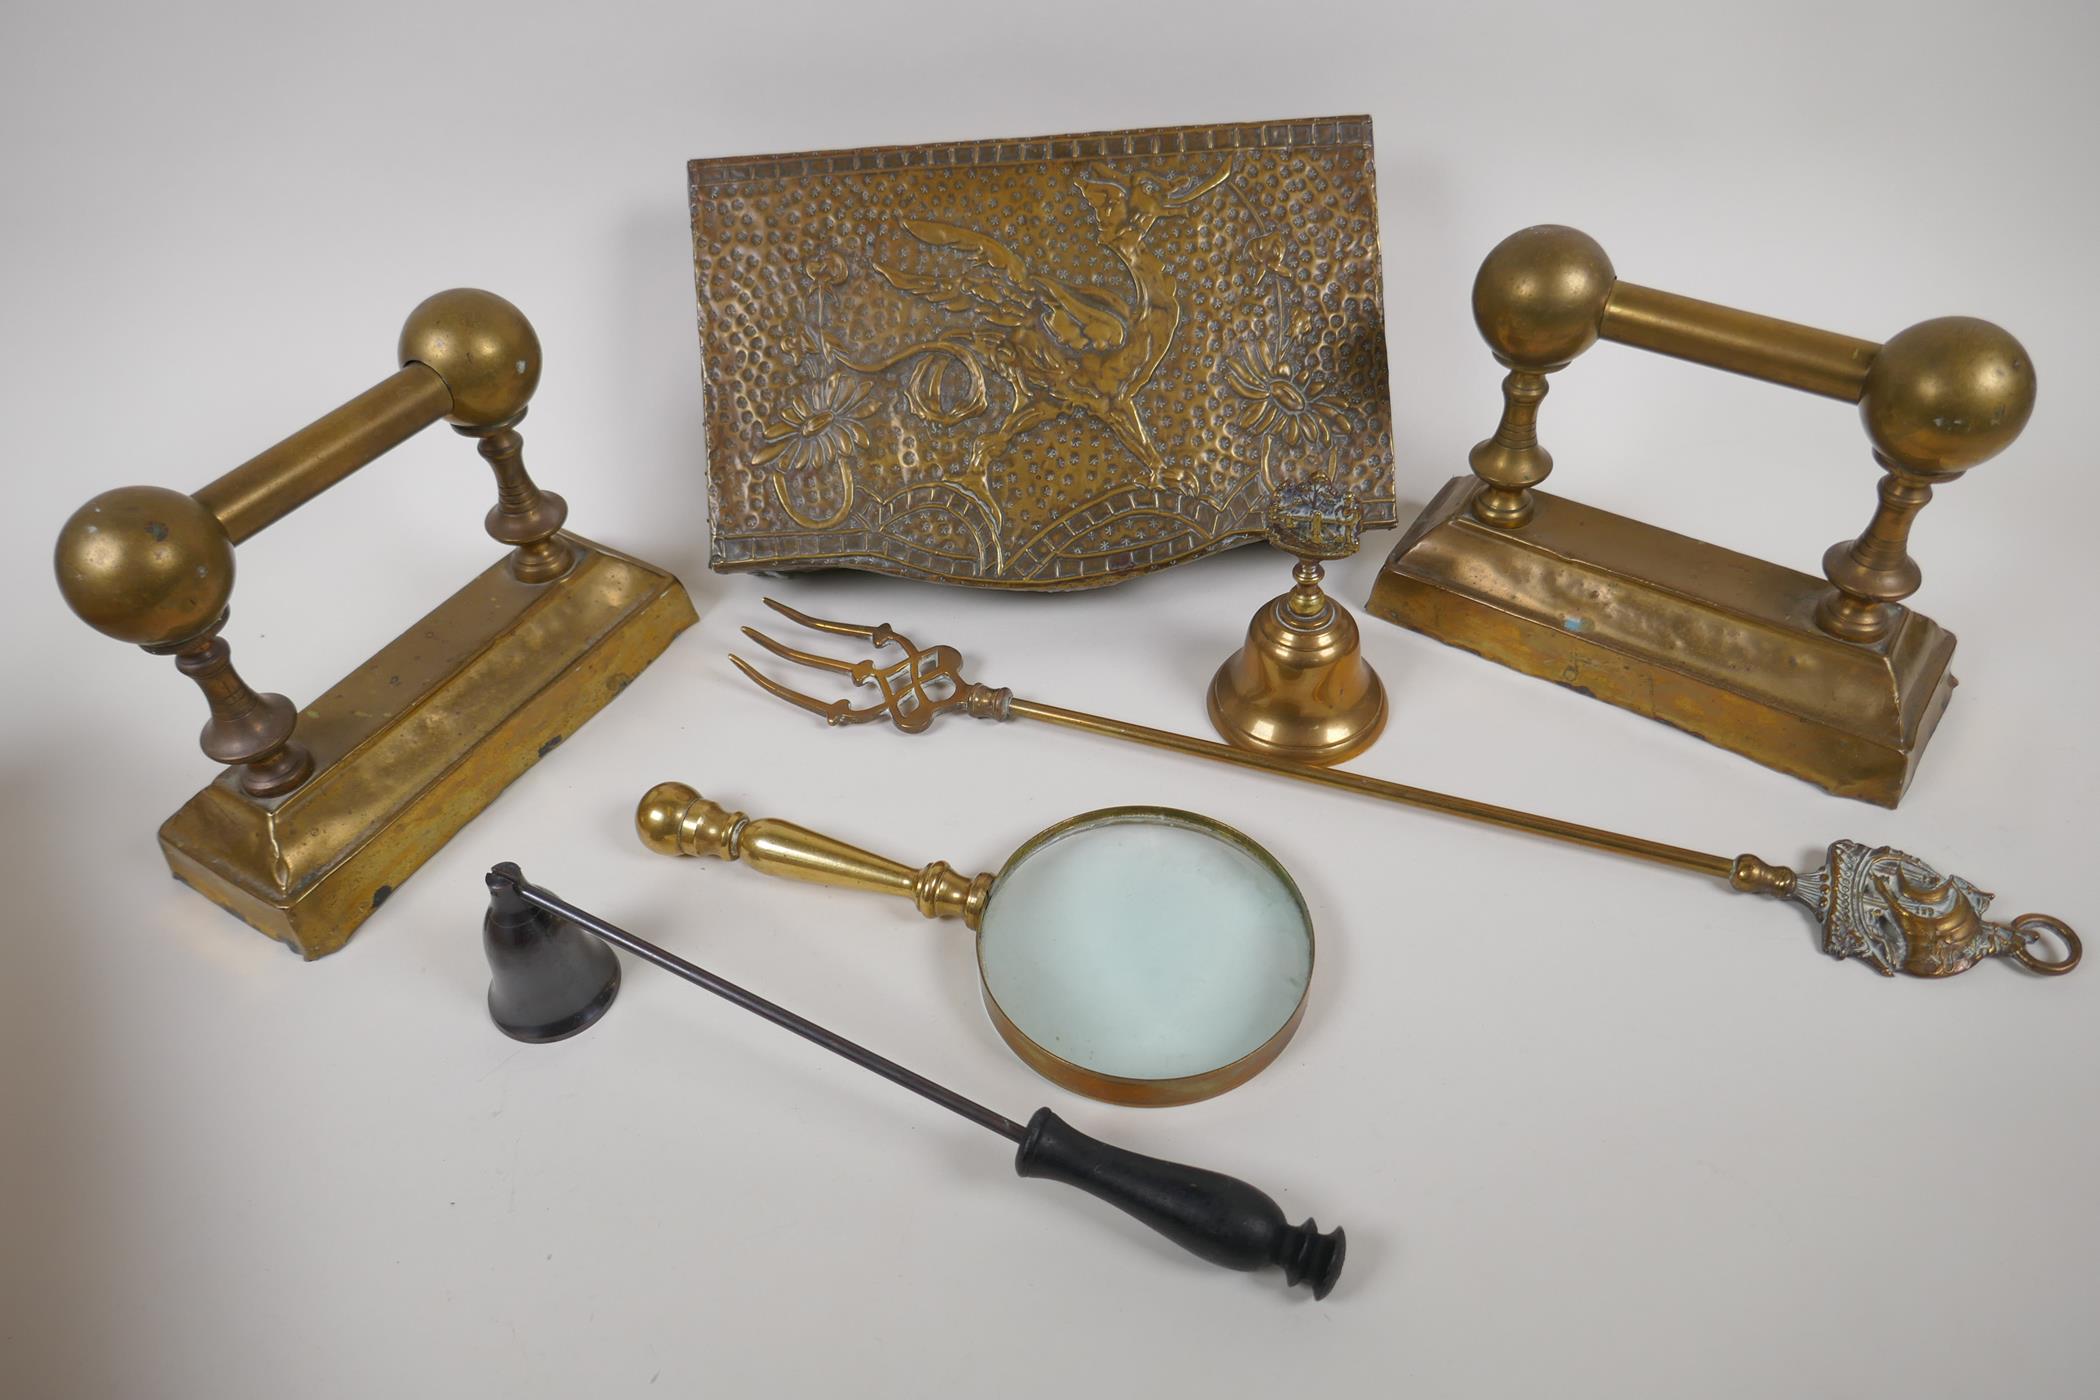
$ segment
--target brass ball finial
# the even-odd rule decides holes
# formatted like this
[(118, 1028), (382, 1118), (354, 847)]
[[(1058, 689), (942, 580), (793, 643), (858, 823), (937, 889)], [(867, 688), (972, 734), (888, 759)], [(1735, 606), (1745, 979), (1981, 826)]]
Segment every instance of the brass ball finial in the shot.
[(428, 297), (411, 312), (400, 335), (399, 353), (402, 364), (422, 363), (442, 378), (454, 399), (448, 422), (468, 429), (491, 429), (521, 415), (536, 388), (541, 370), (541, 347), (532, 326), (516, 306), (491, 292), (457, 287)]
[(1953, 478), (2003, 451), (2021, 433), (2035, 404), (2036, 378), (2032, 362), (2019, 342), (1996, 324), (1970, 317), (1945, 317), (1918, 323), (1886, 341), (1870, 365), (1861, 402), (1861, 418), (1877, 452), (1893, 466), (1926, 480)]
[(1498, 244), (1481, 264), (1472, 292), (1476, 326), (1499, 360), (1514, 367), (1545, 371), (1568, 363), (1597, 340), (1605, 308), (1617, 276), (1601, 245), (1580, 230), (1558, 225), (1539, 225), (1514, 233)]
[(2021, 433), (2032, 411), (2037, 385), (2032, 362), (2018, 341), (1993, 323), (1964, 316), (1925, 321), (1896, 334), (1879, 349), (1868, 369), (1860, 402), (1862, 421), (1885, 473), (1878, 488), (1878, 505), (1865, 530), (1856, 539), (1837, 542), (1824, 554), (1824, 571), (1834, 588), (1817, 604), (1816, 620), (1826, 633), (1850, 641), (1871, 645), (1888, 636), (1902, 614), (1901, 602), (1919, 589), (1923, 572), (1907, 550), (1914, 518), (1933, 497), (1934, 485), (1951, 480), (2003, 450)]
[(192, 496), (161, 487), (131, 486), (104, 492), (77, 509), (61, 530), (53, 558), (58, 585), (70, 608), (92, 627), (116, 639), (157, 650), (173, 649), (211, 631), (226, 611), (235, 579), (234, 548), (218, 519)]
[(745, 812), (730, 810), (706, 798), (688, 784), (667, 781), (649, 788), (638, 804), (635, 817), (636, 832), (646, 849), (661, 855), (695, 857), (709, 856), (731, 860), (738, 859), (742, 834), (749, 821)]
[(636, 831), (643, 845), (655, 853), (674, 856), (681, 854), (680, 835), (687, 811), (701, 796), (695, 789), (681, 782), (666, 782), (655, 785), (644, 794), (637, 807), (635, 818)]

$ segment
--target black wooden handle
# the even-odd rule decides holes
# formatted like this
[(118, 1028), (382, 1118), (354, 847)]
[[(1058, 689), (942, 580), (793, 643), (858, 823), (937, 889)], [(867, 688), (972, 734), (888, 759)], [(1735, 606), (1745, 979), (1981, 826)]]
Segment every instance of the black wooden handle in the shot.
[(1215, 1172), (1144, 1156), (1101, 1142), (1071, 1127), (1045, 1106), (1034, 1113), (1016, 1155), (1016, 1172), (1023, 1177), (1043, 1177), (1071, 1184), (1111, 1204), (1204, 1259), (1236, 1270), (1253, 1271), (1272, 1264), (1283, 1268), (1288, 1284), (1308, 1283), (1317, 1299), (1326, 1297), (1343, 1267), (1346, 1242), (1341, 1228), (1323, 1235), (1312, 1220), (1293, 1227), (1271, 1197), (1241, 1180)]

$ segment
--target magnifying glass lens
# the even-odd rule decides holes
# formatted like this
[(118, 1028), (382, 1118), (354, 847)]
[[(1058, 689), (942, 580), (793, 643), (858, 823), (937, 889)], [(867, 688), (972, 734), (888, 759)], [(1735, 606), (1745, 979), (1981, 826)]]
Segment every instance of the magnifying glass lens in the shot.
[(1227, 829), (1189, 823), (1165, 812), (1110, 812), (1054, 830), (1017, 855), (993, 886), (979, 934), (985, 990), (1016, 1029), (1049, 1053), (1096, 1074), (1139, 1080), (1173, 1080), (1215, 1071), (1259, 1050), (1290, 1023), (1302, 1001), (1311, 971), (1313, 939), (1309, 918), (1297, 890), (1273, 860)]

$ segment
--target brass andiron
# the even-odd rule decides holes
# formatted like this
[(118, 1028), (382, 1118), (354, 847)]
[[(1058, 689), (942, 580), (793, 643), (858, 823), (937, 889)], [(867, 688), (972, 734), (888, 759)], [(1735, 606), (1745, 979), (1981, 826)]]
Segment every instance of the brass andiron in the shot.
[[(2069, 972), (2081, 958), (2081, 943), (2072, 928), (2052, 916), (2026, 913), (2005, 924), (1984, 918), (1993, 896), (1960, 877), (1946, 876), (1904, 852), (1842, 839), (1828, 844), (1825, 867), (1804, 874), (1748, 854), (1730, 858), (1584, 825), (1021, 698), (964, 678), (962, 654), (949, 646), (918, 647), (885, 624), (869, 627), (817, 619), (768, 598), (768, 607), (813, 630), (898, 649), (899, 660), (846, 662), (784, 645), (749, 627), (742, 629), (753, 641), (788, 661), (841, 674), (876, 693), (872, 703), (856, 706), (848, 698), (826, 702), (786, 687), (733, 654), (730, 661), (760, 688), (837, 726), (887, 720), (906, 733), (924, 732), (939, 714), (954, 711), (989, 720), (1030, 719), (1276, 775), (1695, 872), (1726, 882), (1737, 891), (1790, 899), (1808, 909), (1821, 926), (1824, 950), (1833, 957), (1862, 959), (1885, 976), (1949, 977), (1989, 957), (2005, 957), (2043, 975)], [(2060, 960), (2037, 956), (2033, 945), (2052, 933), (2065, 949)]]
[[(394, 889), (507, 785), (610, 699), (697, 616), (672, 575), (563, 531), (567, 505), (527, 475), (518, 425), (540, 377), (541, 349), (531, 325), (512, 304), (486, 291), (457, 289), (433, 295), (412, 311), (401, 333), (397, 372), (193, 494), (147, 485), (108, 490), (79, 508), (61, 530), (54, 557), (58, 586), (72, 609), (99, 632), (173, 658), (203, 691), (210, 714), (200, 746), (228, 770), (161, 826), (160, 842), (174, 876), (309, 960), (336, 950)], [(223, 630), (235, 577), (234, 548), (440, 418), (476, 442), (494, 473), (498, 495), (484, 526), (508, 553), (302, 712), (281, 694), (255, 692), (233, 668)]]
[(1362, 513), (1347, 489), (1318, 479), (1279, 486), (1268, 511), (1268, 534), (1271, 544), (1297, 557), (1294, 588), (1264, 605), (1251, 620), (1244, 645), (1219, 668), (1208, 690), (1207, 711), (1221, 736), (1241, 748), (1321, 764), (1342, 762), (1364, 751), (1380, 736), (1388, 713), (1384, 686), (1362, 654), (1356, 619), (1322, 590), (1323, 562), (1355, 554), (1362, 526)]
[[(1367, 607), (1375, 615), (1664, 722), (1836, 793), (1894, 807), (1901, 798), (1954, 687), (1954, 634), (1904, 605), (1922, 578), (1906, 547), (1912, 523), (1935, 489), (2001, 452), (2020, 434), (2034, 405), (2035, 371), (2021, 344), (1992, 323), (1961, 316), (1925, 321), (1878, 344), (1622, 282), (1597, 242), (1574, 229), (1543, 225), (1514, 234), (1489, 253), (1473, 286), (1474, 318), (1497, 360), (1507, 368), (1499, 427), (1470, 453), (1471, 474), (1454, 478), (1406, 532), (1382, 570)], [(1856, 404), (1882, 476), (1878, 504), (1864, 532), (1830, 547), (1819, 578), (1537, 490), (1554, 466), (1535, 429), (1549, 378), (1601, 338)]]

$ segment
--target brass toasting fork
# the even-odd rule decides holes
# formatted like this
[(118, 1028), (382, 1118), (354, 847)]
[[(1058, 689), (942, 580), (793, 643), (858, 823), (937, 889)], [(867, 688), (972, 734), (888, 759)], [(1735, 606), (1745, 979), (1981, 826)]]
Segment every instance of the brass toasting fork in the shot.
[[(1033, 701), (964, 678), (962, 654), (947, 645), (920, 648), (886, 624), (871, 627), (818, 619), (768, 597), (767, 605), (803, 627), (899, 650), (900, 659), (845, 661), (787, 646), (752, 628), (742, 628), (746, 636), (784, 660), (850, 677), (856, 686), (872, 688), (878, 698), (859, 706), (844, 698), (826, 702), (782, 685), (732, 653), (730, 659), (744, 675), (768, 692), (837, 726), (888, 720), (905, 733), (921, 733), (948, 710), (992, 720), (1031, 719), (1269, 773), (1681, 868), (1725, 881), (1737, 891), (1791, 899), (1807, 908), (1821, 924), (1824, 950), (1834, 958), (1861, 958), (1885, 976), (1948, 977), (1991, 957), (2008, 957), (2034, 972), (2055, 976), (2078, 965), (2082, 946), (2073, 929), (2051, 915), (2024, 914), (2005, 924), (1984, 917), (1993, 896), (1960, 876), (1944, 875), (1906, 852), (1840, 839), (1828, 845), (1825, 867), (1804, 874), (1746, 853), (1733, 859), (1376, 778), (1231, 747), (1222, 743)], [(2038, 957), (2034, 948), (2045, 932), (2054, 934), (2065, 952), (2059, 960)]]

